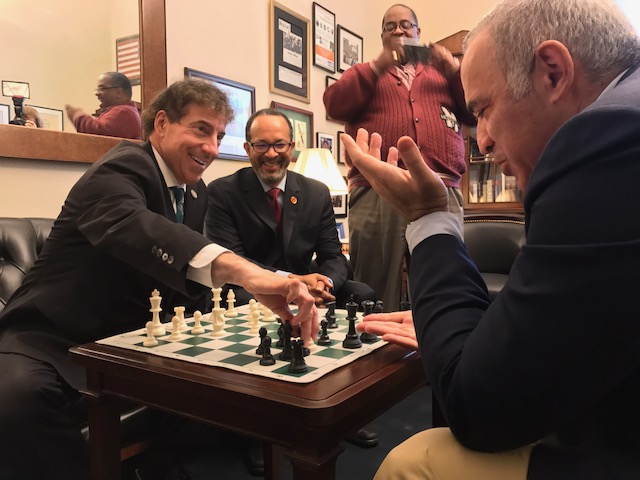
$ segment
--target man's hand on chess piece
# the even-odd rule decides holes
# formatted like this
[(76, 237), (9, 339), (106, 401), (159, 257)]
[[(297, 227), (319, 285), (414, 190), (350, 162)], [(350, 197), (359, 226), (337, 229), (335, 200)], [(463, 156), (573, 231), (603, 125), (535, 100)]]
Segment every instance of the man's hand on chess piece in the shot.
[[(448, 196), (446, 188), (441, 178), (426, 165), (415, 142), (409, 137), (400, 138), (396, 147), (390, 147), (386, 162), (380, 161), (382, 140), (379, 134), (373, 133), (370, 138), (366, 129), (359, 129), (355, 140), (346, 134), (341, 134), (341, 138), (353, 163), (369, 182), (375, 191), (406, 217), (411, 222), (429, 213), (440, 211), (448, 211)], [(397, 168), (400, 157), (407, 169)]]
[(330, 290), (333, 288), (333, 284), (330, 278), (324, 275), (316, 273), (313, 273), (305, 275), (290, 274), (288, 278), (296, 278), (303, 282), (307, 287), (310, 294), (314, 296), (316, 305), (320, 305), (330, 301), (334, 301), (336, 297), (331, 294)]
[(383, 340), (411, 349), (418, 349), (418, 345), (415, 332), (412, 315), (412, 311), (398, 311), (400, 312), (372, 314), (363, 317), (363, 322), (356, 324), (356, 330), (381, 336)]

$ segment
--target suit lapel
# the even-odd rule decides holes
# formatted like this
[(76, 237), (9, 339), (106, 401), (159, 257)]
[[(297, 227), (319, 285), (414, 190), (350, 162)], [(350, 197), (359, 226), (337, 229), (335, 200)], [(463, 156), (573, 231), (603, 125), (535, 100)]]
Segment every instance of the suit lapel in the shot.
[(277, 224), (266, 195), (261, 184), (252, 168), (248, 167), (242, 176), (241, 180), (241, 184), (247, 204), (251, 210), (255, 212), (258, 217), (273, 230), (276, 235)]
[(169, 192), (168, 187), (160, 169), (158, 162), (155, 156), (150, 142), (148, 141), (142, 145), (143, 147), (151, 157), (156, 167), (158, 177), (162, 185), (162, 189), (164, 200), (165, 213), (165, 217), (174, 222), (176, 222), (176, 215), (173, 206), (173, 200)]

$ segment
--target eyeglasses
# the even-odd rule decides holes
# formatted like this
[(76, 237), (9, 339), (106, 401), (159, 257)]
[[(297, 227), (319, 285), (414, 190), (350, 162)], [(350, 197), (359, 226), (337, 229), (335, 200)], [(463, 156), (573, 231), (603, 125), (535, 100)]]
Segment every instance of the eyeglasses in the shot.
[(106, 90), (117, 88), (121, 88), (119, 87), (114, 86), (111, 86), (107, 87), (98, 87), (95, 91), (96, 94), (101, 93)]
[(404, 31), (410, 31), (413, 27), (417, 27), (418, 25), (411, 22), (407, 20), (402, 20), (400, 23), (390, 22), (383, 25), (383, 31), (388, 33), (393, 32), (397, 29), (398, 25)]
[(291, 146), (291, 142), (287, 143), (277, 143), (271, 144), (263, 142), (250, 143), (250, 144), (256, 152), (261, 153), (266, 153), (272, 147), (276, 153), (283, 153), (288, 151)]

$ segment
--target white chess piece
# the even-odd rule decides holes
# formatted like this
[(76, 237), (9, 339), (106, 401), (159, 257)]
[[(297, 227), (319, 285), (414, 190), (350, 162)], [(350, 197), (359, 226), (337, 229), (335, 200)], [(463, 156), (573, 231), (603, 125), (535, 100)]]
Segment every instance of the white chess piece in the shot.
[(248, 317), (249, 327), (250, 325), (249, 333), (254, 335), (259, 333), (259, 327), (260, 313), (256, 305), (250, 305), (250, 311)]
[(179, 325), (180, 331), (185, 331), (189, 329), (189, 328), (186, 324), (185, 315), (184, 317), (185, 307), (183, 306), (176, 306), (178, 307), (174, 307), (175, 316), (176, 316), (180, 319)]
[(158, 342), (155, 337), (153, 331), (153, 321), (148, 321), (146, 324), (146, 333), (147, 335), (143, 342), (143, 346), (148, 347), (154, 346), (158, 345)]
[(213, 308), (214, 309), (220, 308), (220, 303), (222, 299), (221, 296), (222, 288), (216, 287), (212, 287), (211, 290), (213, 295), (213, 299), (212, 299), (214, 303)]
[(211, 313), (210, 318), (212, 325), (212, 330), (210, 336), (216, 337), (220, 337), (224, 335), (225, 315), (224, 317), (225, 309), (222, 307), (220, 307), (221, 295), (222, 288), (212, 288), (214, 306)]
[(236, 297), (234, 291), (230, 288), (227, 295), (227, 309), (225, 313), (226, 318), (227, 317), (234, 317), (238, 315), (238, 313), (236, 309), (235, 310)]
[(152, 332), (154, 336), (161, 336), (166, 334), (166, 331), (160, 320), (160, 313), (162, 309), (160, 306), (162, 299), (158, 290), (154, 289), (149, 299), (151, 304), (150, 312), (152, 313)]
[(260, 320), (261, 316), (260, 310), (261, 306), (255, 299), (250, 299), (249, 304), (249, 318), (256, 313), (258, 321)]
[(180, 340), (184, 338), (184, 335), (181, 333), (180, 328), (180, 319), (177, 315), (172, 318), (172, 332), (168, 339), (172, 341)]
[(194, 322), (195, 322), (194, 326), (191, 331), (192, 334), (202, 334), (206, 331), (205, 330), (201, 323), (201, 319), (202, 315), (200, 311), (195, 311), (194, 314)]
[(260, 308), (262, 313), (262, 318), (260, 319), (264, 322), (273, 322), (277, 319), (276, 318), (275, 314), (266, 306), (262, 304), (260, 304)]

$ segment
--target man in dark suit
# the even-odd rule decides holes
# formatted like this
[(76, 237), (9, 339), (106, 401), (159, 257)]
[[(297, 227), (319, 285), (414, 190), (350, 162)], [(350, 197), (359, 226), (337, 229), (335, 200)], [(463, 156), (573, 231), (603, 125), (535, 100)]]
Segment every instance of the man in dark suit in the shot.
[[(403, 137), (385, 163), (367, 154), (379, 148), (381, 138), (359, 131), (357, 144), (350, 138), (343, 138), (353, 161), (377, 191), (411, 220), (406, 236), (413, 254), (410, 275), (414, 313), (379, 316), (364, 322), (364, 330), (390, 334), (386, 338), (420, 348), (428, 379), (450, 427), (422, 432), (394, 449), (380, 467), (376, 479), (416, 478), (427, 479), (591, 480), (640, 478), (640, 328), (636, 295), (640, 280), (640, 203), (636, 200), (640, 175), (640, 47), (637, 34), (615, 4), (606, 0), (504, 0), (467, 36), (461, 72), (467, 104), (478, 119), (477, 136), (481, 151), (491, 154), (505, 174), (515, 176), (524, 193), (527, 239), (502, 291), (491, 304), (483, 280), (464, 249), (459, 225), (446, 210), (446, 192), (441, 180), (425, 166), (414, 143)], [(409, 171), (392, 168), (400, 155)]]
[[(202, 236), (207, 190), (200, 176), (217, 156), (218, 147), (233, 112), (224, 93), (203, 81), (191, 80), (176, 83), (157, 96), (144, 114), (144, 129), (149, 141), (141, 145), (123, 141), (87, 170), (71, 191), (36, 264), (0, 315), (0, 474), (0, 479), (36, 478), (84, 480), (88, 478), (86, 449), (77, 418), (82, 397), (78, 391), (85, 384), (84, 369), (70, 362), (67, 351), (71, 346), (142, 327), (149, 318), (149, 294), (157, 287), (163, 298), (162, 307), (165, 312), (177, 305), (196, 304), (211, 286), (232, 282), (246, 286), (259, 300), (302, 326), (304, 336), (317, 332), (317, 314), (312, 296), (301, 282), (265, 271)], [(287, 305), (292, 301), (298, 304), (300, 314), (294, 318)]]
[[(288, 170), (294, 145), (291, 125), (286, 115), (275, 109), (264, 109), (253, 114), (247, 123), (245, 149), (252, 165), (229, 176), (215, 180), (208, 185), (209, 208), (207, 213), (205, 234), (208, 238), (263, 267), (305, 282), (318, 304), (335, 299), (341, 309), (352, 294), (357, 303), (367, 300), (375, 300), (375, 293), (368, 285), (348, 279), (348, 266), (337, 235), (337, 229), (330, 194), (326, 185)], [(237, 304), (247, 303), (251, 297), (243, 290), (233, 286)], [(277, 199), (282, 222), (277, 221), (273, 208)], [(276, 201), (269, 197), (271, 189), (279, 189), (275, 191)]]

